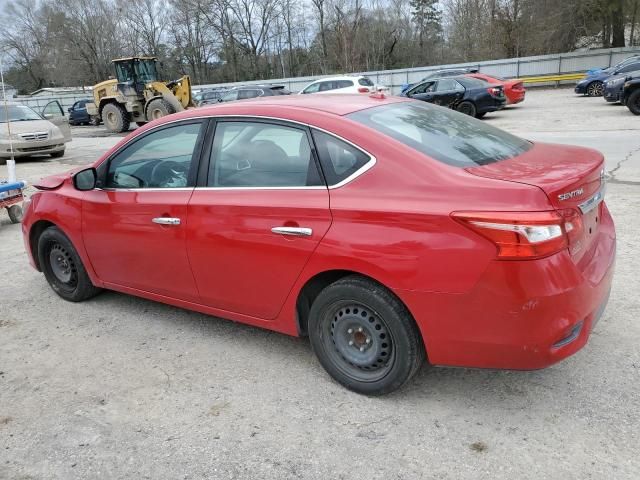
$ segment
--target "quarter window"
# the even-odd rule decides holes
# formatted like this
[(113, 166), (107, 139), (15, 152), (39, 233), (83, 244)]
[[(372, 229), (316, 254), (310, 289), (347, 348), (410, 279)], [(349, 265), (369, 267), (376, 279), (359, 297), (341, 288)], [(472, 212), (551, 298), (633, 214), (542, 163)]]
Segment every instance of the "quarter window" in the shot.
[(168, 127), (151, 133), (136, 141), (119, 153), (110, 161), (107, 174), (106, 188), (172, 188), (187, 187), (189, 174), (200, 132), (201, 122)]
[(212, 153), (207, 185), (211, 187), (298, 187), (322, 185), (322, 181), (311, 150), (305, 129), (260, 122), (240, 122), (226, 121), (217, 123)]
[(333, 136), (320, 131), (313, 130), (313, 137), (321, 162), (325, 176), (329, 185), (335, 185), (346, 179), (365, 165), (371, 159), (368, 155), (349, 144)]

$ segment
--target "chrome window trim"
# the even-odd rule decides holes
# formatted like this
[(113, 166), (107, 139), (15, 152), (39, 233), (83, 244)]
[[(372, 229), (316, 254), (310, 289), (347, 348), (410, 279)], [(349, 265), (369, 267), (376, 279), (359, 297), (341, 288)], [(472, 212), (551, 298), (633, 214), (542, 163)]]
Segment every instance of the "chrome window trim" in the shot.
[[(161, 129), (170, 124), (202, 119), (207, 120), (215, 120), (219, 118), (235, 118), (269, 120), (284, 122), (300, 125), (308, 128), (317, 130), (332, 136), (350, 145), (363, 153), (369, 157), (369, 161), (348, 177), (336, 184), (328, 186), (297, 186), (269, 187), (189, 187), (184, 190), (198, 189), (196, 190), (303, 190), (310, 189), (314, 190), (325, 189), (331, 190), (339, 188), (351, 182), (375, 166), (377, 160), (375, 156), (352, 142), (334, 133), (319, 127), (304, 122), (271, 116), (238, 114), (223, 114), (219, 115), (206, 115), (183, 118), (164, 123), (146, 131), (145, 135), (153, 133), (157, 129)], [(166, 187), (150, 189), (143, 188), (135, 189), (127, 189), (129, 191), (146, 191), (157, 190), (161, 191), (174, 190), (180, 190), (177, 188)], [(136, 140), (138, 135), (124, 144), (112, 155), (106, 161), (123, 150), (131, 143)], [(125, 189), (99, 189), (107, 191), (124, 191)]]

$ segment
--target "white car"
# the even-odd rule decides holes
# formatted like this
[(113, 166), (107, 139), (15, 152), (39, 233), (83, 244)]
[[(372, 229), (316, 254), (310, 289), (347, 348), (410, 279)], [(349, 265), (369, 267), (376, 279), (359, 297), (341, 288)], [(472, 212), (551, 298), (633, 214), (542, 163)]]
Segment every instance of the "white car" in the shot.
[(298, 94), (326, 93), (337, 94), (371, 93), (377, 90), (377, 86), (366, 76), (335, 76), (337, 77), (324, 78), (314, 81), (301, 90)]
[(37, 113), (29, 107), (18, 103), (0, 103), (0, 165), (5, 164), (7, 159), (12, 157), (17, 158), (41, 154), (47, 154), (55, 158), (64, 156), (65, 144), (71, 141), (71, 132), (68, 120), (58, 100), (53, 100), (44, 107), (41, 114)]

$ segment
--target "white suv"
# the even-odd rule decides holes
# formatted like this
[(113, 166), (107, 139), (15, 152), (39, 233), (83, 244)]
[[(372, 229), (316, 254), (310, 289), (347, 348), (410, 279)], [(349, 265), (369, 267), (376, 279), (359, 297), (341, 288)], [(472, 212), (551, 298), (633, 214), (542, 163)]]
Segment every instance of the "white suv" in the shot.
[(301, 90), (298, 94), (324, 93), (339, 94), (370, 93), (376, 91), (377, 87), (368, 77), (362, 76), (338, 76), (336, 77), (324, 78), (314, 81)]

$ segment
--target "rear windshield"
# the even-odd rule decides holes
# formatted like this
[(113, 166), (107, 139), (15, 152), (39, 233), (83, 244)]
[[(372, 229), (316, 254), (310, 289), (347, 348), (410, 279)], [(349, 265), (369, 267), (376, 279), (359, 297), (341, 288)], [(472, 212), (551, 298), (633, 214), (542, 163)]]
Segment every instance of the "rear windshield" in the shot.
[(359, 85), (371, 87), (374, 86), (373, 82), (368, 78), (367, 77), (363, 77), (358, 80)]
[(347, 117), (374, 129), (432, 158), (448, 165), (465, 168), (489, 164), (517, 156), (531, 149), (531, 143), (525, 140), (488, 125), (484, 122), (452, 110), (418, 101), (410, 101), (366, 109), (351, 114)]

